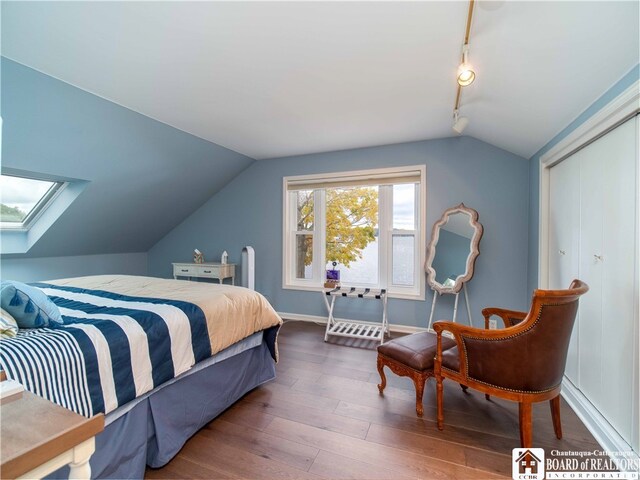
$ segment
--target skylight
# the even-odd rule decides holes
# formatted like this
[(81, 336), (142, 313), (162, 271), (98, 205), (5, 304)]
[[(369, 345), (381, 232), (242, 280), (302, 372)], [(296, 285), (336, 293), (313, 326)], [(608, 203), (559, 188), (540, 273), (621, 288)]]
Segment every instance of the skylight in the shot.
[(62, 182), (49, 181), (11, 175), (0, 174), (0, 228), (28, 228), (30, 224), (48, 204), (63, 184)]

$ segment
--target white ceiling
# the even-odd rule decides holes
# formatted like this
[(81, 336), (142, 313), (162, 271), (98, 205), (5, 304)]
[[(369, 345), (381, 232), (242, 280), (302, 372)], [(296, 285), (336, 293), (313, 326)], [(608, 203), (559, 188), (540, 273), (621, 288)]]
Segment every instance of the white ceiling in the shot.
[[(180, 129), (257, 159), (452, 136), (451, 115), (456, 91), (455, 76), (469, 4), (462, 2), (23, 2), (2, 2), (2, 55)], [(639, 2), (481, 2), (476, 9), (472, 31), (470, 59), (477, 69), (477, 81), (463, 92), (461, 113), (471, 119), (465, 133), (528, 158), (639, 62)]]

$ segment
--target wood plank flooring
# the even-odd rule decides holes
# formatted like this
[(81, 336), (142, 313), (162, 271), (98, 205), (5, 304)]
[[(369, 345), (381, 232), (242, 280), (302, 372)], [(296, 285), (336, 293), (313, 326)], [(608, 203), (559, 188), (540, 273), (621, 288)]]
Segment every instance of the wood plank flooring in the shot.
[[(376, 342), (340, 338), (323, 343), (324, 327), (309, 323), (289, 321), (284, 324), (279, 335), (280, 362), (277, 366), (277, 379), (252, 391), (190, 439), (176, 457), (162, 469), (147, 469), (146, 479), (168, 478), (343, 479), (468, 479), (511, 478), (511, 449), (519, 446), (518, 413), (517, 404), (497, 399), (486, 401), (483, 394), (471, 391), (465, 394), (457, 384), (445, 380), (445, 429), (441, 433), (436, 427), (435, 380), (429, 379), (424, 395), (425, 413), (422, 420), (415, 415), (414, 387), (410, 379), (398, 377), (387, 371), (388, 385), (382, 397), (378, 393), (379, 376), (376, 369)], [(564, 439), (556, 440), (547, 402), (534, 405), (534, 446), (567, 450), (592, 450), (600, 447), (574, 413), (563, 400), (561, 405)]]

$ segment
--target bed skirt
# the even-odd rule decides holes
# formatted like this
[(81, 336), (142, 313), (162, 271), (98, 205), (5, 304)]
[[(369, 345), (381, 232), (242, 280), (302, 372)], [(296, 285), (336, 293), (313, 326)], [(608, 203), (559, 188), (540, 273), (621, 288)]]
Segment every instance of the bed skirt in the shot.
[[(267, 342), (263, 341), (260, 345), (207, 367), (155, 392), (137, 404), (125, 414), (113, 421), (96, 438), (96, 451), (90, 461), (92, 478), (142, 479), (147, 465), (156, 468), (163, 466), (173, 458), (192, 435), (255, 387), (275, 378), (275, 365)], [(68, 478), (68, 467), (64, 467), (48, 477), (57, 479)]]

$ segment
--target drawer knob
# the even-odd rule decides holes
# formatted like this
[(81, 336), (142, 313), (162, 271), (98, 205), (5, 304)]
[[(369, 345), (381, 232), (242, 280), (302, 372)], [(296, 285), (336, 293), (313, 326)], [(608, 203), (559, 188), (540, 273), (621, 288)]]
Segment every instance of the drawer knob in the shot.
[(212, 273), (212, 271), (210, 270), (205, 270), (204, 273)]
[(563, 250), (559, 250), (559, 253), (562, 255), (566, 255), (566, 251)]
[(180, 271), (184, 272), (188, 272), (189, 270), (187, 269), (183, 269)]

